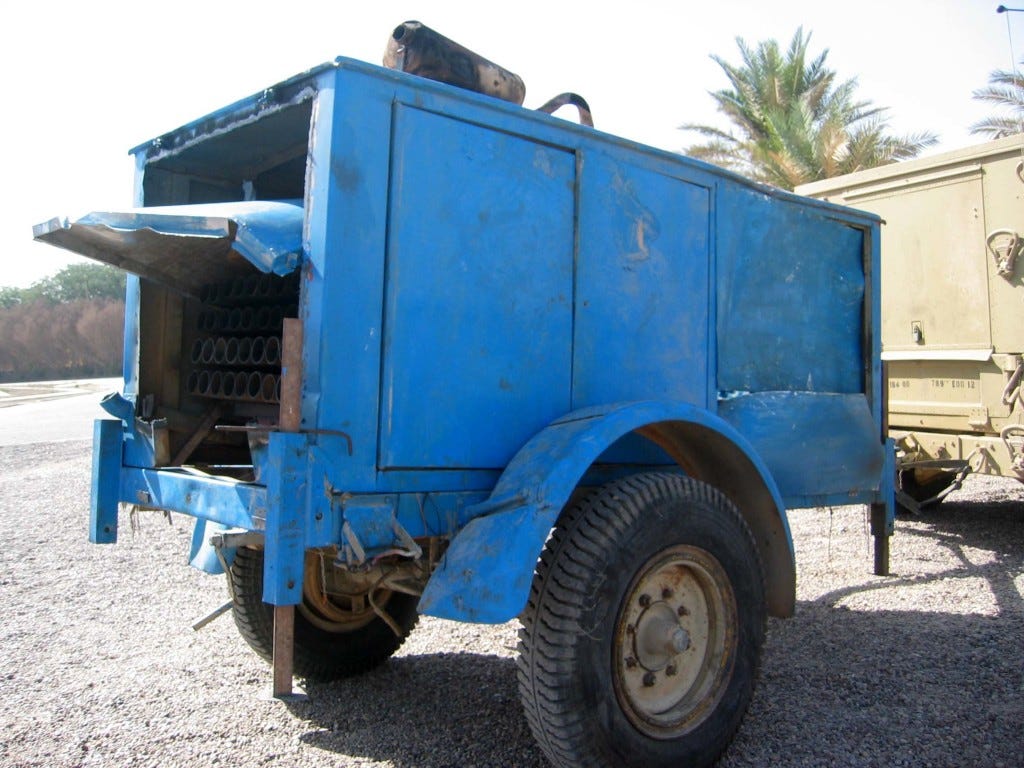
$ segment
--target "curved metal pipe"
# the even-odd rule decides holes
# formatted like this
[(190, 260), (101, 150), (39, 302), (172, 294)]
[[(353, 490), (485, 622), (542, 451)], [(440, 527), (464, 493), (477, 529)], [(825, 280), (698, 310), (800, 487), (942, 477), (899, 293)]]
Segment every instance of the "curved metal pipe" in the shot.
[(593, 119), (589, 105), (583, 97), (571, 92), (566, 92), (556, 96), (535, 110), (548, 114), (552, 114), (560, 108), (564, 106), (573, 106), (577, 108), (580, 124), (590, 127), (594, 127)]

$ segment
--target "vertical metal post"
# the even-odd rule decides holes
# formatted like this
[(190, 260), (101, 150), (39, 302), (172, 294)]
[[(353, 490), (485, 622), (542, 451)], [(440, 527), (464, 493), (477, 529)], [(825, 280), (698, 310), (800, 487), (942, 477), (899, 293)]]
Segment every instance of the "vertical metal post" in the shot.
[(89, 538), (92, 543), (114, 543), (117, 539), (118, 512), (123, 424), (121, 420), (99, 419), (94, 422)]
[[(301, 427), (302, 347), (302, 325), (299, 319), (288, 318), (284, 320), (282, 343), (282, 370), (279, 427), (282, 432), (298, 432)], [(273, 668), (273, 697), (278, 698), (291, 697), (293, 690), (294, 627), (294, 605), (274, 605), (273, 648), (272, 664)]]
[(890, 540), (895, 530), (895, 520), (896, 502), (895, 497), (896, 471), (896, 450), (894, 440), (888, 437), (884, 442), (884, 459), (879, 494), (880, 501), (870, 504), (871, 516), (871, 533), (874, 538), (874, 574), (880, 576), (890, 576)]
[(874, 539), (874, 574), (880, 576), (888, 576), (890, 572), (890, 540), (892, 533), (887, 514), (887, 504), (871, 504), (871, 533)]
[(282, 370), (279, 426), (280, 430), (286, 432), (299, 432), (301, 427), (302, 350), (303, 344), (303, 332), (301, 320), (293, 318), (285, 318), (283, 322), (282, 355)]
[(294, 613), (294, 605), (276, 605), (274, 609), (273, 636), (273, 698), (283, 698), (291, 696), (293, 692)]

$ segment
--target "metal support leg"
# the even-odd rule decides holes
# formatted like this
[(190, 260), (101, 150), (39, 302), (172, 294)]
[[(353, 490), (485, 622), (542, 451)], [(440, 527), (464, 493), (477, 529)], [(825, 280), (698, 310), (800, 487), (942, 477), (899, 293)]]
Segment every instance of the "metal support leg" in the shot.
[(890, 540), (893, 531), (892, 526), (888, 519), (887, 504), (871, 504), (871, 533), (874, 538), (874, 574), (880, 576), (888, 576), (890, 572)]
[(280, 432), (271, 436), (268, 449), (269, 464), (275, 469), (267, 483), (267, 514), (264, 557), (264, 601), (274, 605), (273, 644), (273, 698), (294, 700), (293, 686), (294, 636), (295, 604), (301, 601), (304, 557), (304, 527), (305, 477), (308, 448), (305, 435), (301, 435), (302, 337), (301, 321), (286, 318), (283, 335), (282, 385), (280, 401)]
[(287, 698), (292, 696), (294, 635), (294, 605), (279, 605), (274, 607), (273, 638), (273, 698)]
[(89, 540), (94, 543), (114, 543), (117, 539), (118, 511), (123, 425), (120, 420), (99, 419), (94, 422), (92, 481), (90, 511)]

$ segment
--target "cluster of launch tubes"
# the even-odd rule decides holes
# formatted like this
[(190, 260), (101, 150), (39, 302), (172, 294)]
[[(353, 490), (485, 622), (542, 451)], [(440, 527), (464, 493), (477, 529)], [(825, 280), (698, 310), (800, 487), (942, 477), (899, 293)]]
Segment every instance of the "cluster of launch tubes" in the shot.
[(298, 281), (295, 274), (282, 278), (274, 275), (260, 274), (205, 286), (200, 293), (202, 307), (196, 322), (198, 334), (192, 343), (189, 358), (192, 367), (185, 383), (188, 394), (210, 398), (269, 403), (278, 403), (280, 399), (283, 318), (297, 316)]

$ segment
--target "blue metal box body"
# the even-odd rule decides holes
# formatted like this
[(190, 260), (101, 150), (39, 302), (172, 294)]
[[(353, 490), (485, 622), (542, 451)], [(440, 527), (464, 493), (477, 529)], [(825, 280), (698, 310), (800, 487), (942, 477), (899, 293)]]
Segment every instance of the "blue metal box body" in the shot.
[[(164, 236), (228, 244), (202, 264), (222, 258), (253, 272), (301, 273), (297, 312), (302, 328), (300, 426), (297, 432), (270, 431), (251, 448), (256, 480), (222, 478), (167, 465), (154, 441), (154, 423), (165, 408), (201, 413), (186, 389), (186, 343), (166, 329), (196, 310), (198, 287), (187, 269), (175, 278), (148, 261), (128, 283), (123, 410), (97, 427), (92, 534), (97, 542), (115, 538), (118, 501), (179, 511), (198, 518), (197, 550), (209, 532), (202, 520), (263, 533), (266, 539), (265, 599), (279, 605), (301, 600), (302, 556), (307, 547), (344, 546), (352, 533), (369, 554), (394, 546), (396, 527), (414, 538), (442, 536), (453, 541), (423, 600), (423, 611), (461, 619), (501, 622), (519, 612), (546, 532), (573, 489), (640, 468), (670, 464), (716, 483), (750, 512), (751, 526), (765, 550), (772, 612), (785, 615), (792, 607), (792, 554), (784, 508), (839, 503), (885, 504), (891, 533), (892, 476), (884, 433), (879, 349), (878, 224), (876, 217), (761, 187), (719, 169), (478, 95), (341, 58), (136, 148), (138, 207), (216, 204), (212, 209), (168, 210)], [(123, 242), (160, 228), (143, 210), (60, 226), (65, 233), (88, 225)], [(294, 201), (272, 214), (252, 210), (254, 197)]]

